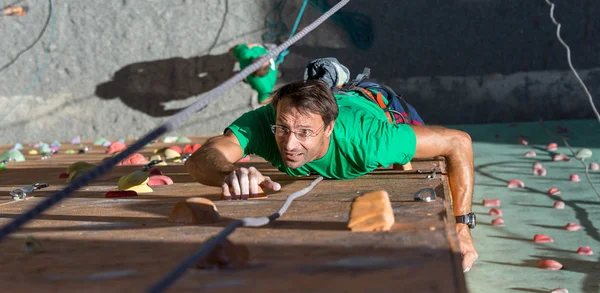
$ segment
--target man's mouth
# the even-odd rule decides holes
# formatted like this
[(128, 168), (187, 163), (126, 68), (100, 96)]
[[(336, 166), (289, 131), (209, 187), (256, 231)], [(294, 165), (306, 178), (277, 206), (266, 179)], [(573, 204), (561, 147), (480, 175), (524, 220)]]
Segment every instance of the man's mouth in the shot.
[(286, 152), (285, 155), (286, 159), (291, 161), (295, 161), (302, 157), (303, 155), (303, 153), (292, 153)]

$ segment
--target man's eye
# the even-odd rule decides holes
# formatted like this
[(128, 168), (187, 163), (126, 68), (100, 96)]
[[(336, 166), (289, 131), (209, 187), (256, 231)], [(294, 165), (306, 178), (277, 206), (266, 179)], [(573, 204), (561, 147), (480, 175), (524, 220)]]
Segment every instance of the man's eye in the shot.
[(312, 133), (312, 131), (311, 130), (303, 129), (304, 130), (300, 130), (299, 132), (301, 136), (306, 137), (310, 136)]

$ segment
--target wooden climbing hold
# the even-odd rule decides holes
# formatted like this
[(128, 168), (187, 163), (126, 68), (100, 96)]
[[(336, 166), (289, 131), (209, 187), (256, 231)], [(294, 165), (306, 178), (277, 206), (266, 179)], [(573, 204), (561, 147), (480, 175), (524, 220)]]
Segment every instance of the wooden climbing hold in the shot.
[(529, 151), (525, 153), (525, 157), (536, 157), (536, 153), (532, 151)]
[(560, 270), (563, 266), (562, 264), (556, 261), (552, 260), (543, 260), (538, 263), (537, 267), (540, 268), (548, 270)]
[(564, 209), (565, 207), (565, 203), (562, 201), (555, 201), (553, 205), (553, 208), (556, 209)]
[(482, 203), (484, 207), (499, 207), (500, 205), (500, 200), (498, 199), (486, 199), (485, 201), (484, 199)]
[(228, 196), (222, 195), (222, 199), (225, 200), (240, 200), (259, 199), (263, 199), (267, 198), (267, 195), (265, 194), (263, 189), (259, 186), (258, 187), (258, 194), (252, 195), (246, 194), (238, 195), (233, 195), (234, 194), (234, 190), (231, 186), (229, 189), (231, 195), (232, 194), (233, 196)]
[(246, 267), (249, 259), (249, 250), (244, 244), (235, 244), (226, 239), (224, 241), (219, 243), (204, 259), (200, 260), (196, 266), (197, 269), (206, 269), (210, 270), (219, 269), (241, 269)]
[(173, 183), (172, 179), (170, 177), (163, 175), (153, 175), (155, 176), (150, 176), (148, 183), (147, 182), (148, 186), (155, 186), (168, 185), (172, 185)]
[(173, 207), (169, 216), (169, 220), (170, 222), (186, 224), (210, 224), (219, 222), (221, 219), (217, 209), (214, 203), (206, 198), (197, 197), (196, 197), (178, 201)]
[(559, 195), (561, 193), (559, 189), (555, 187), (550, 188), (547, 192), (547, 194), (552, 195)]
[(496, 208), (491, 208), (489, 212), (490, 217), (491, 216), (495, 216), (499, 217), (503, 216), (502, 211), (500, 209)]
[(576, 252), (577, 254), (586, 255), (593, 255), (593, 252), (590, 246), (586, 246), (582, 247), (579, 247)]
[(353, 201), (349, 215), (348, 228), (352, 231), (389, 231), (395, 221), (395, 219), (388, 193), (384, 190), (377, 191), (369, 192), (358, 197)]
[(516, 179), (508, 182), (507, 187), (510, 188), (524, 188), (525, 186), (525, 184), (520, 180), (516, 180)]
[(581, 227), (583, 226), (578, 225), (580, 224), (572, 223), (573, 222), (566, 224), (563, 228), (564, 230), (571, 231), (577, 231), (583, 228)]
[(551, 243), (555, 241), (549, 236), (544, 234), (535, 234), (533, 240), (537, 243)]
[(553, 143), (549, 143), (546, 147), (546, 150), (549, 151), (555, 151), (559, 148), (558, 147), (557, 143), (551, 142)]
[(573, 182), (580, 182), (580, 178), (578, 174), (571, 174), (569, 178), (570, 181)]
[(133, 197), (138, 195), (137, 192), (136, 192), (132, 190), (128, 190), (126, 191), (108, 191), (105, 195), (106, 198), (114, 198), (129, 197)]
[(505, 224), (502, 218), (497, 218), (491, 221), (492, 225), (493, 226), (504, 226)]

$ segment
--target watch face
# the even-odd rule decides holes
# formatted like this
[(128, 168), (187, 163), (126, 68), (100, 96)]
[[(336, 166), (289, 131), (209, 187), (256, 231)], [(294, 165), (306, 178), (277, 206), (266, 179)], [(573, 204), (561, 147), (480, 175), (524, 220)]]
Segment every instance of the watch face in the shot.
[(471, 229), (475, 228), (476, 224), (476, 215), (474, 213), (470, 213), (469, 216), (469, 226)]

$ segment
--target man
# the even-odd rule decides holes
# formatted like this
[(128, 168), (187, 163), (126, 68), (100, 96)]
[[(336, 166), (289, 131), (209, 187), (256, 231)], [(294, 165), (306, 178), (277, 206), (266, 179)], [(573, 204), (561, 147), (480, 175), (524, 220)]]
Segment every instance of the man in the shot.
[[(443, 155), (446, 159), (453, 201), (454, 215), (470, 215), (474, 180), (472, 145), (470, 137), (467, 133), (438, 126), (428, 126), (390, 123), (383, 111), (378, 105), (363, 97), (352, 93), (334, 95), (331, 90), (335, 83), (326, 83), (320, 80), (307, 80), (286, 85), (273, 93), (271, 103), (243, 115), (231, 124), (222, 135), (212, 138), (185, 162), (186, 171), (197, 181), (206, 185), (222, 187), (223, 196), (227, 198), (245, 198), (258, 195), (258, 186), (276, 191), (281, 188), (280, 184), (263, 175), (255, 168), (239, 168), (232, 164), (248, 154), (256, 154), (270, 162), (281, 171), (293, 176), (304, 176), (312, 174), (319, 174), (327, 178), (346, 179), (358, 177), (382, 166), (386, 167), (393, 164), (406, 164), (413, 158), (430, 158)], [(463, 257), (463, 271), (468, 271), (478, 256), (467, 224), (457, 222), (456, 227)]]
[[(247, 82), (257, 93), (258, 102), (261, 106), (270, 102), (270, 96), (276, 83), (278, 73), (278, 69), (273, 59), (271, 59), (260, 68), (247, 77)], [(241, 71), (252, 63), (268, 53), (267, 49), (261, 45), (256, 43), (250, 43), (248, 44), (241, 44), (232, 48), (230, 52), (235, 59), (239, 62)]]

